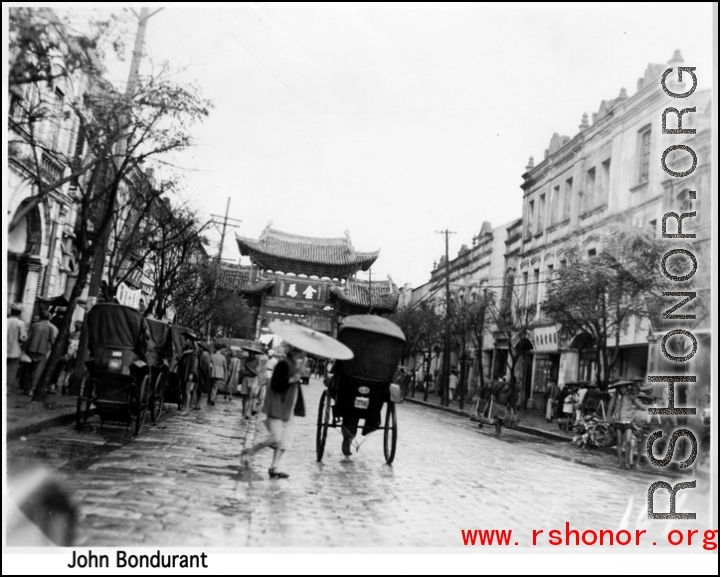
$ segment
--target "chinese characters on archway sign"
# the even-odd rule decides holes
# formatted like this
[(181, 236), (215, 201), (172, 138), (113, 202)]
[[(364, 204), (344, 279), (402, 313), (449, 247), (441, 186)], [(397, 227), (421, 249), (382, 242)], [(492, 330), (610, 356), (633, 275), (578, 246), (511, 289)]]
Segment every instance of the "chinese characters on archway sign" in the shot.
[(321, 299), (322, 293), (321, 287), (310, 283), (294, 282), (286, 282), (282, 284), (280, 296), (296, 299), (317, 301)]

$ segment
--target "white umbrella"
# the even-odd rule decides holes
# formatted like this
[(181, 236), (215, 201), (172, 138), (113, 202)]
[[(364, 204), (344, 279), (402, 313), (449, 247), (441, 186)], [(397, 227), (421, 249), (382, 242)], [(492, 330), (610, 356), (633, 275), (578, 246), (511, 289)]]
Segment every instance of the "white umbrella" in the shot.
[(271, 332), (279, 336), (293, 346), (312, 354), (332, 359), (347, 360), (354, 357), (353, 351), (335, 339), (315, 330), (299, 325), (277, 321), (273, 321), (268, 327)]

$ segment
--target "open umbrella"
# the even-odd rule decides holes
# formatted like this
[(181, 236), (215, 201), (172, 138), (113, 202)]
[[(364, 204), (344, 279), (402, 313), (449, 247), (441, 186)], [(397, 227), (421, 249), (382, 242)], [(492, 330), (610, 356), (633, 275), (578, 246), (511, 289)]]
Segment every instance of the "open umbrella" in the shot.
[(269, 326), (270, 331), (279, 336), (293, 346), (298, 348), (308, 353), (327, 358), (342, 360), (348, 360), (354, 357), (353, 351), (335, 339), (315, 330), (299, 325), (295, 324), (273, 321)]
[(252, 342), (247, 344), (241, 345), (241, 348), (247, 351), (260, 354), (264, 353), (263, 346), (259, 343)]

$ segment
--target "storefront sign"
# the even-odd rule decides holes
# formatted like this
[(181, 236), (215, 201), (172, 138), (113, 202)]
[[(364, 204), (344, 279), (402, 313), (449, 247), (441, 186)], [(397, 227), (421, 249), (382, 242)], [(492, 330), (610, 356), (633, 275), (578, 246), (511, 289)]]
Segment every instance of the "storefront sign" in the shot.
[(132, 289), (124, 283), (121, 283), (118, 287), (116, 294), (116, 298), (120, 304), (136, 309), (139, 309), (140, 301), (142, 293), (141, 289)]
[(296, 300), (313, 301), (321, 301), (323, 297), (323, 285), (318, 283), (298, 282), (293, 282), (285, 280), (276, 285), (276, 295)]
[(558, 340), (557, 329), (554, 325), (549, 327), (534, 328), (534, 348), (536, 352), (558, 352)]

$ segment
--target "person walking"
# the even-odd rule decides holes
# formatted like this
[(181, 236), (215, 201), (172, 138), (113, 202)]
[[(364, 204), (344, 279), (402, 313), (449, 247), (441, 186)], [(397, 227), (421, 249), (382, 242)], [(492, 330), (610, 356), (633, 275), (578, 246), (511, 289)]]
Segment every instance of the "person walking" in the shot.
[(208, 405), (214, 406), (217, 394), (221, 386), (225, 384), (228, 374), (228, 370), (227, 359), (222, 352), (224, 344), (217, 344), (214, 351), (210, 357), (210, 381), (208, 384)]
[(257, 390), (254, 410), (257, 412), (261, 411), (264, 404), (265, 396), (266, 396), (267, 384), (269, 380), (267, 367), (269, 359), (268, 355), (263, 352), (257, 356), (258, 365), (257, 368)]
[(29, 356), (31, 360), (29, 384), (24, 393), (29, 396), (37, 396), (38, 392), (36, 389), (50, 353), (58, 334), (58, 329), (49, 321), (50, 316), (48, 311), (41, 311), (38, 322), (31, 325), (25, 345), (25, 353)]
[(457, 370), (452, 369), (449, 378), (449, 393), (448, 402), (455, 400), (456, 396), (456, 392), (458, 380)]
[(635, 396), (628, 386), (635, 384), (630, 381), (621, 381), (611, 386), (617, 389), (616, 393), (610, 402), (608, 413), (610, 422), (612, 423), (616, 433), (618, 468), (625, 469), (630, 468), (632, 464), (632, 454), (633, 420), (635, 416), (636, 410), (645, 410), (644, 406)]
[(203, 392), (209, 395), (211, 380), (211, 354), (210, 345), (202, 340), (198, 342), (198, 375), (194, 398), (195, 402), (193, 408), (195, 410), (201, 410), (200, 403)]
[(225, 395), (226, 400), (232, 400), (233, 395), (238, 391), (242, 370), (242, 363), (239, 357), (239, 351), (229, 350), (228, 363), (228, 375), (226, 387), (227, 392)]
[(515, 411), (516, 401), (515, 392), (507, 379), (503, 379), (496, 387), (493, 396), (492, 415), (497, 435), (501, 434), (503, 425), (508, 416), (508, 411)]
[(199, 357), (196, 342), (197, 339), (194, 334), (187, 331), (182, 334), (183, 342), (183, 350), (179, 358), (177, 372), (182, 399), (182, 408), (181, 415), (187, 415), (190, 407), (196, 408), (195, 400), (196, 390), (199, 386)]
[(285, 452), (290, 449), (292, 442), (294, 416), (305, 417), (305, 409), (303, 397), (300, 387), (300, 366), (306, 355), (304, 351), (291, 346), (284, 358), (278, 362), (274, 370), (264, 402), (263, 411), (266, 415), (265, 425), (268, 431), (268, 436), (262, 441), (256, 444), (251, 448), (242, 450), (241, 463), (245, 466), (249, 466), (253, 455), (264, 448), (272, 447), (274, 451), (272, 462), (268, 471), (270, 478), (288, 478), (289, 474), (279, 470), (281, 460)]
[(6, 358), (7, 376), (7, 390), (9, 391), (16, 386), (17, 376), (20, 360), (23, 354), (23, 345), (28, 337), (26, 323), (20, 318), (23, 308), (17, 304), (12, 304), (10, 308), (10, 315), (7, 321), (7, 354)]
[(257, 413), (256, 409), (256, 405), (258, 390), (258, 381), (257, 377), (258, 373), (258, 361), (254, 352), (248, 351), (250, 356), (248, 361), (245, 364), (245, 371), (244, 388), (247, 392), (247, 402), (244, 406), (244, 415), (246, 419), (249, 419), (251, 415), (253, 416)]
[(546, 402), (546, 421), (551, 423), (555, 416), (553, 416), (557, 402), (556, 398), (560, 390), (556, 382), (554, 381), (549, 381), (548, 386), (543, 397)]
[(82, 321), (75, 321), (73, 333), (71, 332), (68, 343), (66, 353), (63, 357), (62, 362), (63, 366), (58, 381), (58, 385), (62, 395), (68, 394), (69, 387), (68, 385), (75, 368), (77, 360), (77, 356), (82, 326)]

